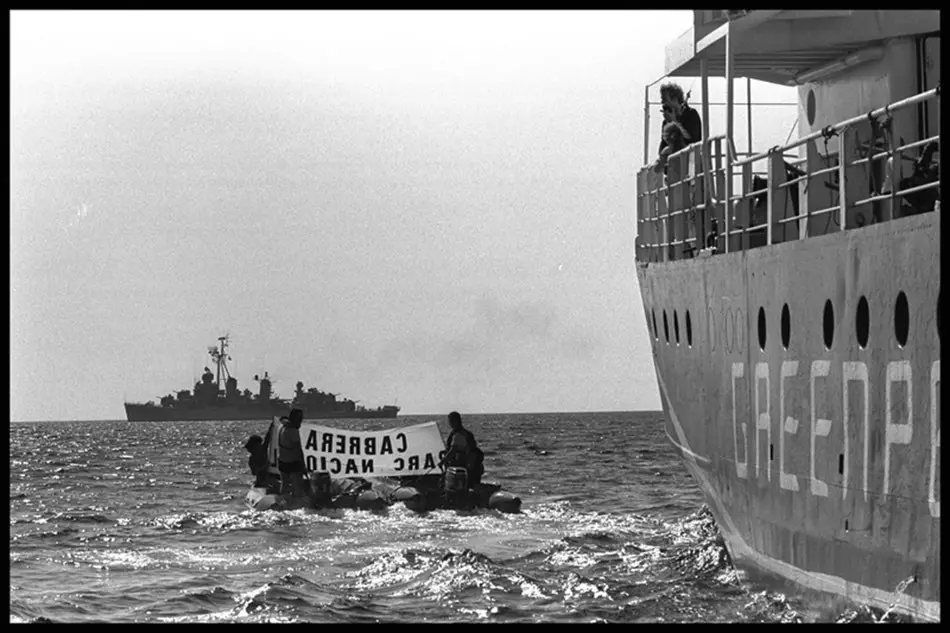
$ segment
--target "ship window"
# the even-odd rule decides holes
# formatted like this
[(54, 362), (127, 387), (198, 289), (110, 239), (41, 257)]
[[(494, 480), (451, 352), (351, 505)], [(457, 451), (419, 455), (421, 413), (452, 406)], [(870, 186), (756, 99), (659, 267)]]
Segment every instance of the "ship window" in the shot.
[(769, 451), (770, 461), (774, 461), (774, 444), (770, 444), (770, 449)]
[(866, 347), (869, 335), (869, 311), (868, 302), (865, 296), (861, 296), (858, 303), (856, 315), (856, 332), (858, 344), (862, 349)]
[(692, 335), (691, 320), (689, 310), (686, 310), (686, 329), (687, 343), (691, 348), (692, 342)]
[(843, 474), (844, 470), (844, 456), (843, 454), (839, 454), (838, 467), (839, 474)]
[[(941, 333), (942, 298), (939, 290), (938, 290), (937, 313), (937, 318), (936, 325), (938, 338), (940, 337)], [(688, 326), (688, 320), (687, 323)]]
[(761, 350), (765, 350), (766, 340), (766, 320), (764, 308), (760, 307), (758, 314), (757, 325), (759, 346)]
[(788, 349), (790, 340), (790, 313), (787, 302), (783, 307), (781, 315), (781, 323), (780, 323), (783, 348)]
[(826, 349), (831, 349), (834, 337), (834, 314), (832, 302), (831, 303), (830, 299), (825, 302), (823, 314), (823, 330), (824, 342)]
[(810, 127), (814, 125), (816, 114), (816, 99), (814, 89), (810, 88), (807, 95), (806, 102), (806, 108), (807, 122)]
[(905, 294), (902, 290), (898, 295), (895, 308), (894, 324), (895, 328), (895, 334), (898, 344), (902, 347), (906, 345), (909, 331), (909, 311), (908, 302)]
[(657, 325), (655, 313), (655, 309), (651, 308), (652, 320), (653, 331), (655, 339), (658, 341), (659, 337)]
[(674, 334), (676, 343), (679, 344), (680, 340), (679, 334), (678, 315), (676, 310), (674, 310)]
[(669, 330), (668, 323), (667, 314), (666, 310), (663, 310), (663, 315), (664, 331), (666, 342), (669, 343)]

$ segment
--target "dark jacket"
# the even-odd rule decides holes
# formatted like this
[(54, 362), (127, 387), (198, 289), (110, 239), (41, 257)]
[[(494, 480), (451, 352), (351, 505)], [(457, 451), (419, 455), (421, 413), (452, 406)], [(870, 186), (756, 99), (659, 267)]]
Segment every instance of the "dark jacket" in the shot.
[(278, 436), (278, 456), (279, 470), (284, 471), (284, 465), (301, 465), (304, 460), (302, 448), (299, 437), (299, 429), (286, 422), (280, 429)]
[[(447, 466), (459, 466), (468, 468), (481, 464), (484, 458), (484, 454), (478, 447), (474, 435), (468, 430), (463, 428), (457, 431), (451, 431), (446, 441), (446, 445), (447, 451), (445, 457), (445, 462)], [(456, 433), (464, 435), (466, 442), (467, 450), (462, 453), (453, 447), (453, 440)]]
[[(688, 136), (686, 140), (687, 145), (697, 142), (702, 140), (702, 122), (699, 113), (688, 105), (684, 105), (681, 113), (677, 121), (682, 125)], [(661, 133), (661, 139), (658, 151), (662, 151), (667, 144)], [(664, 126), (668, 123), (664, 121)]]
[(268, 457), (263, 445), (258, 445), (252, 449), (248, 461), (248, 465), (252, 474), (256, 475), (262, 471), (266, 471), (268, 467)]
[[(480, 484), (481, 478), (484, 473), (484, 452), (478, 448), (473, 433), (463, 428), (458, 431), (451, 431), (446, 441), (447, 450), (443, 463), (448, 467), (462, 467), (466, 469), (468, 480), (468, 487), (473, 488)], [(456, 433), (464, 435), (466, 440), (466, 448), (463, 452), (453, 447), (453, 440)]]

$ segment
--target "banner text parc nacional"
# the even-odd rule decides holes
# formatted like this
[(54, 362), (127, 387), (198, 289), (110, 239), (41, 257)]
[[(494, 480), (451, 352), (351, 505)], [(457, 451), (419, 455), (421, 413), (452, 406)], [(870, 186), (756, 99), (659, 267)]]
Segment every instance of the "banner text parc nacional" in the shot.
[(307, 470), (311, 472), (328, 472), (332, 476), (346, 477), (351, 476), (363, 477), (374, 476), (391, 477), (421, 475), (434, 471), (444, 452), (444, 442), (436, 421), (406, 427), (376, 431), (358, 431), (337, 429), (303, 421), (299, 430)]

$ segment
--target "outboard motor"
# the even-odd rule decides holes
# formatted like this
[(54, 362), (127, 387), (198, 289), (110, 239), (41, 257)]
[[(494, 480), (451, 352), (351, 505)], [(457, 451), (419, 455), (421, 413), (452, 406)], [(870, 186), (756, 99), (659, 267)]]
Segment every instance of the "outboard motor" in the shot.
[(462, 467), (450, 467), (446, 469), (444, 484), (444, 489), (446, 493), (464, 493), (467, 489), (467, 470)]
[(331, 502), (331, 480), (329, 472), (310, 472), (310, 484), (312, 504), (314, 508), (328, 507)]
[(444, 477), (443, 492), (447, 506), (458, 508), (463, 506), (467, 500), (468, 493), (467, 470), (463, 467), (447, 467)]

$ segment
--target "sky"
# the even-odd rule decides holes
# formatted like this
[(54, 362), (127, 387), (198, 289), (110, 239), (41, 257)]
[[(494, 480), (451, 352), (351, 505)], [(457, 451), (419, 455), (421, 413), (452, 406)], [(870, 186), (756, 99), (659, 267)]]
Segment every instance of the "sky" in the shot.
[(634, 267), (635, 177), (643, 156), (643, 86), (663, 75), (664, 47), (692, 25), (692, 11), (492, 12), (15, 11), (11, 15), (11, 420), (124, 419), (123, 401), (145, 401), (194, 386), (219, 336), (230, 335), (231, 370), (240, 388), (258, 392), (253, 376), (268, 371), (278, 396), (291, 397), (297, 380), (371, 407), (396, 403), (404, 414), (652, 410), (661, 408)]

